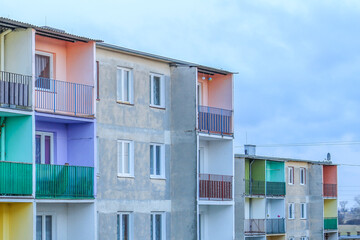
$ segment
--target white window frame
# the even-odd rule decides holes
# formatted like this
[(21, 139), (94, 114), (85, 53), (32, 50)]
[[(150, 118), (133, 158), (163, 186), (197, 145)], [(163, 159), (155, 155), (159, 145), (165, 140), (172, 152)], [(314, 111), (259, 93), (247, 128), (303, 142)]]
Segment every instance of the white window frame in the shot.
[[(151, 167), (150, 170), (150, 178), (159, 179), (165, 179), (165, 144), (154, 143), (150, 143), (149, 152), (150, 167), (151, 165), (151, 159), (150, 155), (151, 153), (150, 149), (152, 145), (154, 150), (153, 153), (153, 160), (154, 174), (151, 173)], [(155, 152), (156, 146), (160, 146), (160, 173), (158, 176), (156, 173), (157, 166), (156, 165), (156, 150)]]
[(54, 63), (53, 58), (54, 60), (54, 54), (52, 53), (40, 51), (35, 51), (35, 55), (39, 55), (48, 57), (50, 58), (49, 62), (50, 60), (50, 79), (49, 77), (50, 85), (49, 83), (50, 88), (49, 89), (47, 88), (36, 87), (36, 89), (40, 89), (44, 91), (53, 91), (54, 89), (54, 85), (52, 80), (56, 79), (55, 78), (53, 72)]
[(308, 240), (308, 237), (304, 236), (303, 236), (299, 239), (302, 240)]
[(125, 240), (122, 237), (122, 216), (124, 215), (128, 215), (129, 217), (129, 240), (133, 239), (133, 219), (132, 212), (118, 212), (117, 215), (117, 239), (121, 240)]
[(45, 136), (49, 136), (50, 138), (50, 164), (54, 164), (54, 135), (52, 132), (36, 131), (35, 138), (36, 136), (36, 135), (40, 135), (41, 155), (41, 164), (45, 164)]
[[(117, 176), (120, 177), (134, 177), (134, 142), (130, 140), (117, 140)], [(128, 143), (129, 145), (129, 168), (130, 172), (128, 173), (124, 172), (124, 148), (125, 144), (123, 143)], [(119, 172), (119, 168), (120, 164), (121, 164), (123, 172)], [(123, 148), (121, 150), (121, 157), (120, 154), (119, 147)]]
[(307, 204), (305, 203), (301, 203), (300, 206), (300, 213), (301, 213), (300, 215), (301, 219), (307, 219)]
[[(161, 236), (161, 240), (165, 240), (166, 238), (166, 213), (164, 212), (151, 212), (151, 217), (153, 224), (152, 228), (153, 226), (152, 232), (153, 234), (152, 239), (150, 235), (150, 239), (156, 240), (155, 231), (156, 228), (155, 223), (155, 216), (157, 215), (161, 215), (161, 230), (162, 234)], [(151, 221), (150, 223), (150, 229), (151, 227)]]
[[(116, 88), (117, 102), (133, 104), (134, 86), (133, 70), (129, 68), (121, 67), (117, 67), (116, 84)], [(129, 100), (125, 100), (124, 97), (125, 90), (124, 86), (125, 78), (124, 79), (125, 74), (123, 73), (128, 72), (129, 72), (129, 82), (127, 92), (128, 90), (128, 96)], [(118, 96), (118, 90), (120, 83), (122, 91), (121, 96)], [(118, 72), (121, 71), (121, 83), (118, 81), (120, 81), (118, 78)]]
[(288, 184), (290, 185), (294, 185), (294, 167), (288, 167)]
[(295, 204), (293, 203), (289, 203), (288, 206), (288, 219), (295, 219)]
[[(56, 215), (55, 213), (47, 212), (40, 212), (35, 215), (37, 216), (35, 217), (42, 216), (42, 240), (46, 240), (46, 216), (51, 216), (52, 218), (52, 239), (56, 239)], [(36, 227), (35, 228), (36, 230)], [(36, 233), (35, 234), (36, 236)]]
[[(150, 106), (155, 107), (161, 108), (165, 108), (165, 84), (164, 75), (155, 73), (150, 73)], [(159, 77), (160, 79), (160, 104), (158, 105), (154, 104), (153, 87), (154, 87), (153, 85), (154, 77)]]
[(304, 167), (300, 168), (300, 185), (305, 185), (306, 183), (306, 168), (302, 168)]

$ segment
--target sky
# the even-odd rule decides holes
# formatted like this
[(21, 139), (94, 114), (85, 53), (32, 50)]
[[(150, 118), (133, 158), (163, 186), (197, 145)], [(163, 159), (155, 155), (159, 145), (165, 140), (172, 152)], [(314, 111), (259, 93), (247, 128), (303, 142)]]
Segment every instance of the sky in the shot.
[[(0, 16), (30, 23), (41, 26), (45, 25), (65, 30), (74, 34), (102, 40), (112, 44), (237, 72), (235, 79), (235, 152), (242, 153), (244, 143), (257, 145), (257, 155), (297, 158), (313, 160), (324, 160), (329, 151), (335, 164), (340, 164), (338, 169), (339, 183), (339, 201), (349, 201), (348, 207), (354, 204), (353, 197), (360, 194), (360, 123), (360, 80), (360, 0), (291, 0), (227, 0), (137, 1), (84, 0), (74, 1), (65, 0), (59, 1), (10, 1), (0, 0)], [(306, 143), (305, 146), (292, 146), (296, 143)]]

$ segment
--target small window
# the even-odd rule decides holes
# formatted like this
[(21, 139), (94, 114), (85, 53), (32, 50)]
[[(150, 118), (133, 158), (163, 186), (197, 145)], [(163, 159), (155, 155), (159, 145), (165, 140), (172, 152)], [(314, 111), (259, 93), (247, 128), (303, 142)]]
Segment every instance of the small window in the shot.
[(155, 213), (155, 212), (151, 214), (150, 221), (150, 236), (151, 240), (164, 240), (166, 239), (166, 235), (165, 226), (166, 226), (165, 221), (165, 213)]
[(133, 143), (132, 141), (122, 140), (118, 140), (117, 144), (118, 156), (118, 176), (123, 177), (133, 177), (134, 175), (134, 170), (133, 172), (134, 164), (134, 156)]
[(308, 240), (308, 238), (306, 237), (301, 237), (301, 240)]
[(288, 218), (291, 219), (295, 219), (295, 207), (294, 203), (289, 203), (288, 208)]
[(150, 76), (150, 105), (153, 106), (164, 108), (165, 108), (165, 84), (164, 80), (163, 75), (162, 75), (151, 73)]
[(305, 203), (301, 203), (301, 219), (307, 219), (307, 204)]
[(306, 168), (300, 168), (300, 183), (301, 185), (305, 185), (306, 183)]
[(164, 145), (162, 144), (151, 144), (150, 147), (150, 177), (157, 178), (165, 178), (165, 158)]
[(288, 167), (288, 184), (292, 184), (290, 185), (294, 184), (294, 167)]
[(133, 77), (132, 70), (130, 69), (117, 67), (117, 101), (128, 103), (133, 103)]
[(131, 240), (132, 238), (132, 214), (127, 212), (122, 212), (124, 213), (118, 213), (117, 218), (117, 240)]
[(48, 90), (52, 90), (52, 87), (54, 83), (52, 79), (53, 77), (53, 54), (44, 52), (36, 51), (35, 58), (35, 86), (37, 89)]
[(54, 163), (53, 158), (54, 147), (53, 146), (53, 133), (49, 132), (42, 132), (38, 131), (36, 132), (35, 141), (35, 146), (36, 164), (52, 164)]
[(295, 240), (295, 238), (293, 237), (289, 237), (289, 240)]
[(54, 216), (49, 214), (42, 214), (36, 216), (36, 240), (49, 240), (54, 239), (54, 233), (55, 231), (54, 226), (55, 228), (54, 220)]

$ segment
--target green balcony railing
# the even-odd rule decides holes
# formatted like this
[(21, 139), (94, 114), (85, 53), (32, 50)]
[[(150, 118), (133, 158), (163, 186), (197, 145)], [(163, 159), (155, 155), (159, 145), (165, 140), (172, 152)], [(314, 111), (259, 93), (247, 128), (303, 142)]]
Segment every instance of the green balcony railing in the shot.
[(286, 189), (285, 182), (268, 182), (270, 181), (266, 182), (266, 194), (270, 196), (285, 196), (286, 192)]
[(336, 230), (337, 228), (337, 218), (335, 217), (331, 218), (324, 218), (324, 229), (331, 230)]
[(25, 196), (32, 195), (32, 164), (13, 162), (0, 161), (0, 195), (3, 196), (10, 195)]
[(36, 164), (36, 198), (45, 199), (92, 199), (94, 196), (94, 168), (92, 167), (73, 166), (61, 165)]
[(245, 180), (245, 193), (248, 195), (265, 195), (265, 181), (258, 181), (254, 180), (250, 181), (251, 180)]

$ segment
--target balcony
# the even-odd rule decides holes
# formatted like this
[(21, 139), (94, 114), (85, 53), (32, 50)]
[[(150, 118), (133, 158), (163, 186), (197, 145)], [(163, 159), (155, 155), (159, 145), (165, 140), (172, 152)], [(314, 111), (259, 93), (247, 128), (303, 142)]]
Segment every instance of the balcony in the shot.
[(199, 174), (199, 199), (204, 200), (212, 200), (221, 201), (232, 200), (232, 181), (233, 177), (231, 176), (224, 175), (204, 174)]
[(323, 184), (323, 196), (325, 197), (329, 197), (336, 198), (337, 196), (337, 184)]
[(92, 167), (70, 166), (64, 165), (36, 164), (36, 198), (45, 199), (92, 199), (94, 196), (94, 168)]
[(202, 132), (217, 134), (223, 135), (227, 135), (231, 136), (233, 135), (232, 120), (232, 112), (233, 111), (224, 109), (205, 106), (199, 106), (198, 113), (198, 130)]
[(28, 196), (32, 195), (32, 164), (0, 161), (0, 195), (3, 196), (11, 195), (22, 196)]
[(245, 189), (246, 195), (265, 195), (265, 181), (260, 181), (252, 180), (254, 181), (246, 180), (245, 181)]
[(337, 228), (337, 218), (335, 217), (331, 217), (333, 218), (324, 218), (324, 229), (327, 230), (336, 230)]
[(31, 93), (32, 77), (30, 76), (23, 75), (12, 73), (0, 71), (0, 106), (3, 107), (15, 108), (20, 109), (31, 110)]
[(286, 189), (285, 182), (266, 182), (266, 195), (271, 196), (285, 196), (285, 191), (286, 193), (285, 187)]
[(281, 234), (285, 233), (285, 218), (274, 218), (270, 219), (266, 219), (266, 234)]
[(54, 113), (75, 116), (89, 117), (93, 117), (94, 114), (93, 109), (93, 86), (88, 85), (69, 82), (61, 81), (45, 78), (37, 78), (35, 84), (35, 107), (38, 111)]
[(244, 230), (245, 234), (252, 235), (266, 234), (265, 233), (265, 219), (245, 219), (245, 228)]

